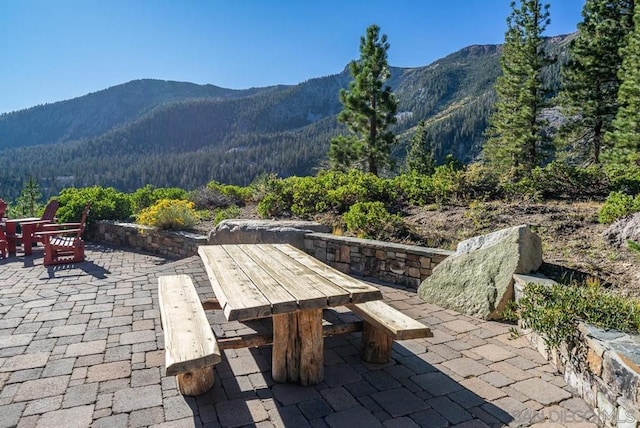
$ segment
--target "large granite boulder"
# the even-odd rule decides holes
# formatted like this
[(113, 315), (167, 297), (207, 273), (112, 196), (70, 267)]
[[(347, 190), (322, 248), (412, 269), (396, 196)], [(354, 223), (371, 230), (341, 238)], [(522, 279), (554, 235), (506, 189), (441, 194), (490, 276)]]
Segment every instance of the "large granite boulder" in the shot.
[(536, 271), (542, 263), (542, 240), (530, 230), (528, 226), (523, 225), (506, 229), (460, 242), (455, 253), (436, 266), (431, 275), (418, 287), (418, 294), (425, 301), (472, 316), (484, 319), (499, 319), (507, 302), (513, 298), (513, 275), (517, 273), (524, 274)]
[(315, 222), (288, 220), (262, 220), (240, 219), (227, 219), (219, 223), (208, 235), (208, 245), (225, 244), (288, 243), (300, 249), (304, 249), (304, 235), (312, 232), (331, 233), (330, 227)]
[(624, 217), (618, 220), (605, 230), (604, 237), (608, 240), (610, 244), (616, 247), (622, 247), (627, 245), (627, 241), (631, 240), (640, 244), (640, 213), (636, 213)]

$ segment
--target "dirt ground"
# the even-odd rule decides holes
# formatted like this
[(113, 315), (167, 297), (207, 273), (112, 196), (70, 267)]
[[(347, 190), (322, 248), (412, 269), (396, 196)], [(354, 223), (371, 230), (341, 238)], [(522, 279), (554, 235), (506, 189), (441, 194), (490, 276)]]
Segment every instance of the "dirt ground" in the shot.
[(512, 226), (527, 224), (542, 239), (544, 264), (540, 271), (557, 280), (571, 276), (579, 281), (590, 277), (599, 279), (602, 283), (621, 295), (640, 297), (640, 254), (626, 248), (615, 248), (606, 241), (603, 232), (609, 227), (598, 223), (597, 218), (601, 203), (572, 203), (548, 202), (543, 204), (521, 203), (517, 204), (493, 203), (475, 203), (468, 207), (446, 207), (430, 211), (422, 208), (415, 208), (410, 211), (406, 221), (413, 225), (419, 235), (425, 238), (427, 245), (454, 250), (460, 240)]
[[(598, 223), (597, 217), (601, 204), (589, 202), (568, 203), (560, 202), (530, 203), (476, 202), (468, 206), (448, 206), (430, 209), (414, 207), (409, 210), (404, 218), (413, 230), (414, 235), (409, 242), (425, 246), (455, 250), (458, 241), (515, 225), (527, 224), (543, 241), (543, 264), (541, 272), (559, 281), (567, 277), (583, 281), (591, 276), (621, 295), (640, 297), (640, 254), (626, 248), (615, 248), (606, 241), (603, 233), (608, 227)], [(241, 218), (259, 218), (253, 206), (242, 207)], [(198, 229), (209, 230), (213, 227), (211, 222), (200, 224)], [(331, 220), (326, 217), (318, 220), (326, 222)]]

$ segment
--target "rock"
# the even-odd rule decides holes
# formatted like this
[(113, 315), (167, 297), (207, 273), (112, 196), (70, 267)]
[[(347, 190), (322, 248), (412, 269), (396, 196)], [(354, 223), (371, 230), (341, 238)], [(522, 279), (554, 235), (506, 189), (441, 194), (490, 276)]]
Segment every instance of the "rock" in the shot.
[(227, 219), (219, 223), (208, 235), (208, 245), (223, 244), (270, 243), (288, 243), (300, 249), (304, 249), (304, 234), (317, 232), (326, 233), (332, 232), (328, 227), (319, 223), (306, 221), (288, 221), (233, 219)]
[(635, 213), (618, 220), (605, 230), (604, 236), (610, 244), (616, 247), (620, 247), (627, 245), (627, 241), (630, 240), (640, 243), (640, 213)]
[(418, 294), (425, 301), (472, 316), (484, 319), (499, 319), (507, 302), (513, 298), (513, 275), (517, 273), (524, 274), (537, 270), (542, 263), (542, 244), (540, 238), (531, 232), (527, 225), (521, 225), (463, 241), (458, 246), (457, 251), (435, 267), (432, 274), (418, 287)]

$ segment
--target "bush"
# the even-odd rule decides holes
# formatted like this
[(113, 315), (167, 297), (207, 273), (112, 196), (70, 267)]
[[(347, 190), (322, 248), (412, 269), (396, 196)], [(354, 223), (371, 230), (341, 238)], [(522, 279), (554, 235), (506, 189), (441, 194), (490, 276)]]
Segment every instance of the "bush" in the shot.
[(133, 213), (138, 213), (154, 204), (161, 199), (186, 199), (187, 193), (184, 189), (176, 188), (156, 188), (149, 184), (143, 187), (138, 189), (130, 195)]
[(549, 347), (556, 347), (569, 338), (575, 333), (576, 323), (580, 320), (592, 325), (605, 329), (613, 329), (625, 332), (637, 332), (640, 328), (640, 301), (615, 295), (601, 288), (598, 283), (592, 283), (584, 286), (574, 285), (555, 285), (550, 287), (539, 284), (529, 284), (525, 287), (523, 298), (518, 302), (517, 310), (526, 327), (534, 330), (540, 333)]
[(246, 202), (252, 199), (253, 190), (249, 187), (243, 187), (235, 185), (231, 185), (223, 184), (214, 180), (209, 182), (206, 186), (207, 189), (217, 192), (226, 197), (231, 201), (231, 204), (242, 205)]
[(382, 202), (356, 202), (343, 217), (347, 230), (362, 238), (387, 238), (395, 235), (399, 232), (405, 230), (406, 226), (401, 217), (395, 214), (389, 213)]
[(640, 211), (640, 195), (636, 195), (636, 198), (621, 192), (612, 192), (607, 198), (599, 213), (598, 219), (600, 223), (609, 224), (628, 214)]
[(535, 168), (532, 172), (532, 182), (536, 191), (537, 191), (545, 198), (565, 198), (573, 200), (598, 197), (603, 198), (608, 192), (608, 179), (602, 168), (598, 165), (593, 165), (585, 168), (571, 165), (561, 161), (554, 161), (543, 168), (539, 167)]
[(612, 165), (607, 168), (606, 172), (610, 183), (610, 190), (623, 192), (629, 194), (640, 194), (640, 166), (632, 166), (626, 165), (622, 167), (617, 165)]
[(66, 188), (62, 190), (57, 198), (60, 204), (56, 216), (60, 222), (76, 222), (80, 220), (83, 210), (87, 203), (91, 202), (91, 208), (87, 222), (91, 223), (97, 220), (129, 220), (132, 215), (131, 201), (129, 195), (118, 191), (112, 187), (106, 188), (99, 186), (84, 188)]
[(194, 203), (184, 200), (161, 199), (151, 206), (141, 211), (137, 216), (137, 223), (144, 225), (156, 227), (163, 229), (183, 230), (192, 228), (199, 221), (199, 217), (194, 208)]
[(241, 211), (239, 207), (234, 205), (224, 208), (219, 208), (214, 211), (214, 225), (218, 225), (222, 221), (226, 219), (230, 219), (237, 218), (241, 215)]

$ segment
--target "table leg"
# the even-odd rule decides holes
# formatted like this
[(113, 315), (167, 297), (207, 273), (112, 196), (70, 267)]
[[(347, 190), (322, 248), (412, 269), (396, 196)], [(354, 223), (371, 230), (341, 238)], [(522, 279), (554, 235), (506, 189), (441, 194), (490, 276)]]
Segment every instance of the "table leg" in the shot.
[(32, 246), (33, 242), (32, 239), (35, 232), (35, 225), (29, 224), (23, 224), (22, 229), (22, 243), (23, 247), (24, 255), (32, 255)]
[(294, 382), (303, 385), (312, 385), (320, 383), (324, 376), (322, 317), (322, 309), (313, 309), (309, 310), (303, 310), (291, 313), (273, 315), (273, 334), (272, 376), (275, 382)]
[(8, 250), (9, 254), (16, 254), (16, 224), (13, 222), (6, 222), (5, 227), (5, 233), (7, 237), (8, 245)]

